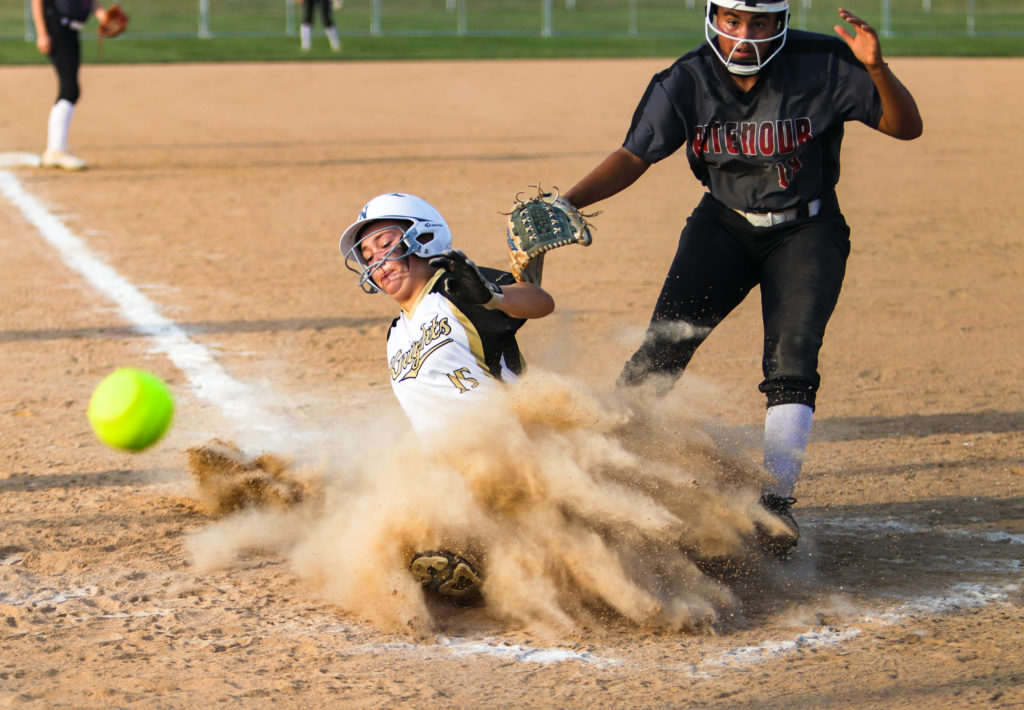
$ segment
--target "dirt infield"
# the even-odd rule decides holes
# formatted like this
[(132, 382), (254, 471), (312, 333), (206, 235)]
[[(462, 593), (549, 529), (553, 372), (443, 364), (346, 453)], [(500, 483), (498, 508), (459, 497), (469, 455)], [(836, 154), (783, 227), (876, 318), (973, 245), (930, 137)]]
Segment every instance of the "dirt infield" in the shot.
[[(794, 561), (736, 585), (739, 604), (701, 632), (644, 628), (618, 620), (554, 631), (507, 624), (478, 608), (438, 611), (438, 626), (426, 636), (399, 633), (336, 602), (312, 568), (344, 574), (356, 551), (332, 557), (323, 544), (302, 562), (273, 548), (306, 521), (287, 516), (225, 526), (204, 507), (186, 473), (185, 451), (216, 436), (328, 469), (327, 452), (401, 443), (402, 418), (384, 378), (384, 336), (393, 314), (390, 300), (361, 295), (336, 250), (337, 237), (369, 196), (394, 189), (420, 194), (442, 209), (460, 246), (482, 264), (503, 264), (502, 215), (514, 192), (537, 180), (566, 187), (619, 144), (646, 80), (668, 60), (85, 67), (71, 146), (94, 166), (80, 175), (0, 164), (0, 243), (3, 253), (0, 395), (0, 706), (27, 707), (475, 707), (1008, 707), (1024, 705), (1024, 601), (1020, 561), (1024, 547), (1024, 254), (1019, 176), (1024, 146), (1016, 137), (1022, 60), (893, 59), (893, 69), (916, 95), (926, 122), (922, 139), (902, 144), (855, 125), (847, 131), (839, 196), (854, 235), (847, 280), (821, 356), (822, 388), (796, 512), (805, 532)], [(593, 246), (552, 254), (544, 273), (558, 311), (524, 329), (520, 340), (534, 367), (604, 391), (639, 341), (684, 219), (701, 194), (681, 156), (654, 167), (632, 189), (604, 203)], [(754, 457), (761, 423), (759, 302), (752, 297), (711, 336), (671, 396), (736, 444), (732, 454)], [(125, 364), (148, 368), (167, 379), (179, 399), (173, 428), (157, 447), (133, 456), (97, 443), (84, 416), (91, 390), (106, 373)], [(0, 154), (41, 150), (56, 82), (49, 68), (0, 68)], [(125, 308), (125, 283), (156, 311)], [(366, 596), (392, 594), (369, 583)]]

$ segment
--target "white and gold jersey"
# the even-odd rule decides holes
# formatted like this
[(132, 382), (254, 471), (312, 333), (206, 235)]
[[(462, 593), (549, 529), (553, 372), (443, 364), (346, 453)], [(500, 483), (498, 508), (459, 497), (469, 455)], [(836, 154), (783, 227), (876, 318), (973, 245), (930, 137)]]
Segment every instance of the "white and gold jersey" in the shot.
[[(391, 384), (399, 402), (418, 434), (422, 435), (443, 428), (446, 422), (505, 381), (515, 380), (524, 367), (514, 334), (525, 321), (513, 318), (499, 311), (453, 302), (440, 290), (439, 272), (425, 287), (410, 311), (403, 310), (392, 324), (387, 337), (387, 353)], [(496, 283), (513, 283), (512, 275), (491, 269), (480, 268), (487, 279)]]

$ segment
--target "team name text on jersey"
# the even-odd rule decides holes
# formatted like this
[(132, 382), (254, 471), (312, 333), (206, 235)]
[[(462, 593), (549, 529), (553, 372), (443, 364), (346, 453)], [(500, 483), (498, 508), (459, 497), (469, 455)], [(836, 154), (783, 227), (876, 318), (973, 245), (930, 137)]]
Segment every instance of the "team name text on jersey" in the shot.
[(418, 340), (411, 343), (409, 349), (396, 353), (390, 360), (389, 367), (392, 381), (400, 381), (415, 378), (430, 355), (453, 340), (449, 337), (439, 342), (435, 342), (451, 333), (452, 329), (447, 317), (435, 316), (430, 323), (421, 325), (421, 336)]
[(792, 153), (801, 145), (813, 137), (811, 118), (784, 119), (775, 121), (725, 122), (714, 122), (696, 127), (692, 147), (695, 154), (699, 157), (707, 153), (718, 154), (727, 153), (731, 155), (761, 155), (768, 156)]

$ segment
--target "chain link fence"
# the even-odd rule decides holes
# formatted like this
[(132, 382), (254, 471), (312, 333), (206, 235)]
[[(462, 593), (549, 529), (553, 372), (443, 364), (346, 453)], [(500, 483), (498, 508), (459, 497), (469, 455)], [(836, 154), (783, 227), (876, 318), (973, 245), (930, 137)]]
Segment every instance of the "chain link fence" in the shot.
[[(338, 33), (349, 36), (559, 36), (642, 37), (691, 36), (703, 34), (704, 0), (332, 0)], [(131, 34), (138, 38), (192, 38), (288, 36), (297, 34), (301, 8), (294, 0), (124, 0), (123, 5), (131, 18)], [(957, 36), (978, 37), (995, 36), (1024, 37), (1024, 0), (845, 0), (844, 6), (878, 28), (883, 36)], [(791, 27), (831, 34), (837, 20), (835, 0), (791, 0)], [(0, 40), (34, 41), (29, 0), (0, 0)]]

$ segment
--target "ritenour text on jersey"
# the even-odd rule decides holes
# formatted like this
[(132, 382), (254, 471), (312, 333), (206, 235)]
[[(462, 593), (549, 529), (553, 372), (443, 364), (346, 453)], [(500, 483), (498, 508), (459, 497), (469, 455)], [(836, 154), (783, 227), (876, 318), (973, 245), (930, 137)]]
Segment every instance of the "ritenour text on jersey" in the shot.
[(745, 155), (784, 155), (794, 152), (798, 147), (813, 138), (811, 118), (784, 119), (772, 121), (726, 122), (714, 122), (696, 127), (693, 140), (693, 150), (698, 157), (706, 153), (716, 154)]

